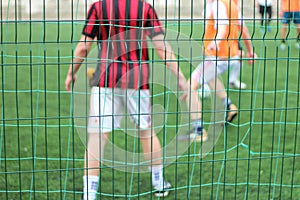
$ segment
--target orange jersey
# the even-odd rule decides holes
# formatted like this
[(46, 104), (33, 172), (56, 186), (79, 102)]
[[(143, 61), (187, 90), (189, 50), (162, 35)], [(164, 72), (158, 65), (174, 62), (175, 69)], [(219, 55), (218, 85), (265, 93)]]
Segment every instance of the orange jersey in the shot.
[(281, 11), (286, 12), (300, 12), (300, 0), (281, 0)]
[[(227, 0), (217, 0), (215, 5), (211, 4), (211, 8), (208, 12), (208, 17), (206, 22), (204, 38), (204, 50), (206, 56), (214, 56), (225, 59), (231, 57), (238, 55), (238, 41), (239, 25), (239, 21), (238, 19), (239, 15), (239, 11), (237, 5), (233, 1)], [(218, 32), (218, 28), (217, 23), (224, 23), (225, 20), (227, 22), (226, 27), (226, 31), (225, 35), (223, 39), (219, 41), (219, 47), (217, 51), (213, 50), (208, 50), (207, 48), (208, 44), (215, 40)], [(218, 5), (221, 1), (224, 5), (226, 10), (227, 20), (217, 18), (214, 14), (215, 13), (214, 9), (219, 9)]]

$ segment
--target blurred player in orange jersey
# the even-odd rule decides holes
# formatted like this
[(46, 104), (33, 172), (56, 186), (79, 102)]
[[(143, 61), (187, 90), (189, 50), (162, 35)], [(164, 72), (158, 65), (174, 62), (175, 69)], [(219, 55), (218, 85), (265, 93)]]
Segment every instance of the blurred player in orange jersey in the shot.
[(282, 17), (282, 26), (281, 33), (282, 41), (280, 46), (281, 50), (285, 50), (286, 46), (287, 29), (289, 28), (289, 25), (291, 21), (293, 21), (296, 27), (297, 31), (297, 36), (295, 46), (298, 49), (300, 49), (300, 0), (281, 0), (280, 9), (280, 17)]
[[(238, 46), (239, 44), (239, 49), (240, 65), (235, 65), (231, 66), (230, 70), (229, 81), (229, 86), (232, 88), (241, 89), (245, 89), (247, 88), (247, 84), (239, 80), (239, 76), (242, 65), (242, 61), (244, 56), (244, 53), (243, 48), (239, 40)], [(252, 54), (256, 57), (257, 57), (255, 53), (253, 52), (251, 39), (249, 31), (245, 23), (244, 22), (244, 18), (240, 11), (238, 19), (239, 19), (238, 27), (240, 31), (241, 37), (242, 35), (242, 40), (246, 48), (248, 53), (248, 57)], [(204, 84), (202, 88), (204, 92), (202, 93), (200, 89), (200, 97), (201, 95), (203, 93), (203, 97), (207, 97), (209, 94), (209, 89), (207, 89), (207, 84)], [(238, 7), (239, 11), (240, 10), (239, 5), (239, 0), (234, 0), (234, 2)], [(253, 60), (248, 60), (249, 64), (252, 64)]]
[[(230, 66), (240, 68), (240, 61), (239, 56), (240, 56), (238, 44), (239, 36), (240, 31), (244, 31), (245, 26), (239, 22), (239, 10), (237, 5), (235, 2), (228, 0), (208, 0), (204, 13), (205, 15), (205, 32), (203, 40), (204, 42), (204, 48), (205, 60), (201, 63), (198, 66), (193, 72), (190, 79), (192, 93), (196, 93), (199, 86), (207, 83), (210, 87), (222, 101), (226, 110), (226, 122), (231, 122), (238, 115), (237, 107), (232, 103), (225, 90), (222, 82), (218, 78), (218, 76), (228, 70)], [(191, 108), (191, 110), (198, 111), (199, 129), (195, 129), (189, 133), (189, 138), (201, 141), (201, 139), (204, 129), (201, 127), (203, 123), (201, 113), (202, 106), (199, 100), (197, 105), (190, 102), (190, 96), (186, 96), (182, 97), (187, 99), (187, 103)], [(253, 61), (255, 54), (252, 49), (252, 45), (246, 45), (248, 52), (248, 57)], [(246, 42), (250, 42), (249, 40), (245, 40)]]

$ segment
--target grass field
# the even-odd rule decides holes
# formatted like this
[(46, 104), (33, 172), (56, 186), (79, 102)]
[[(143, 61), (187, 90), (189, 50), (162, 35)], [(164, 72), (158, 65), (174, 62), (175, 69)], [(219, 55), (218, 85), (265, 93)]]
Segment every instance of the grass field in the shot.
[[(64, 90), (64, 81), (76, 42), (70, 42), (79, 39), (82, 25), (61, 23), (32, 23), (1, 23), (1, 87), (0, 176), (0, 199), (80, 199), (82, 190), (83, 160), (84, 147), (73, 125), (70, 95)], [(229, 96), (239, 109), (239, 115), (232, 125), (225, 126), (222, 135), (210, 153), (201, 160), (198, 155), (199, 145), (192, 144), (183, 157), (166, 167), (165, 176), (172, 184), (174, 188), (167, 199), (300, 199), (300, 152), (299, 145), (300, 69), (300, 52), (294, 48), (293, 43), (284, 51), (279, 50), (280, 33), (275, 23), (272, 32), (263, 34), (259, 28), (254, 28), (253, 24), (249, 24), (255, 50), (258, 55), (257, 61), (252, 67), (245, 62), (240, 78), (249, 85), (247, 89), (242, 91), (229, 89)], [(104, 166), (101, 172), (100, 192), (99, 199), (124, 198), (129, 199), (156, 199), (151, 193), (151, 178), (149, 173), (134, 173), (124, 172)], [(168, 23), (170, 29), (177, 30), (200, 40), (202, 36), (202, 27), (195, 23), (175, 25)], [(175, 135), (177, 114), (169, 114), (167, 124), (158, 134), (162, 142)], [(158, 94), (154, 100), (162, 105), (168, 105), (170, 113), (176, 112), (176, 101), (169, 100), (164, 88), (156, 87), (152, 93)], [(126, 136), (116, 132), (113, 142), (130, 150), (134, 143), (129, 136), (128, 143), (124, 143)], [(185, 61), (179, 64), (187, 77), (190, 72), (189, 64)], [(209, 100), (204, 100), (204, 110), (209, 109)], [(291, 42), (296, 30), (291, 30), (290, 36)], [(226, 85), (228, 74), (224, 74), (223, 79)]]

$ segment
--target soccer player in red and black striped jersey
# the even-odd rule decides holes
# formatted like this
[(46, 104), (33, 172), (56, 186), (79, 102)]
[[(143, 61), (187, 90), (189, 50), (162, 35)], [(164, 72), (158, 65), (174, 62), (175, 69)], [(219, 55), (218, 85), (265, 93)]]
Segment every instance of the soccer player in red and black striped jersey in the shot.
[(96, 38), (100, 45), (99, 54), (101, 61), (94, 76), (94, 86), (114, 88), (112, 87), (138, 89), (148, 89), (149, 68), (148, 67), (148, 50), (146, 37), (149, 36), (151, 38), (165, 33), (160, 22), (158, 21), (156, 13), (150, 5), (141, 1), (101, 1), (92, 5), (88, 13), (87, 22), (82, 32), (85, 37)]
[(149, 86), (148, 82), (149, 76), (147, 37), (150, 38), (159, 57), (164, 60), (166, 64), (178, 79), (178, 86), (180, 90), (189, 91), (189, 87), (184, 76), (175, 61), (176, 59), (169, 45), (164, 39), (164, 30), (159, 20), (155, 11), (151, 5), (141, 0), (101, 0), (93, 3), (89, 9), (85, 25), (83, 29), (81, 38), (75, 49), (73, 62), (70, 66), (65, 82), (66, 90), (70, 91), (72, 83), (76, 80), (76, 73), (90, 50), (93, 42), (97, 41), (99, 53), (99, 63), (91, 81), (92, 87), (91, 95), (90, 114), (88, 128), (89, 138), (85, 155), (85, 162), (84, 167), (86, 168), (84, 178), (84, 199), (95, 200), (98, 185), (99, 165), (99, 160), (103, 154), (104, 146), (111, 132), (120, 126), (123, 110), (123, 106), (126, 106), (132, 120), (136, 125), (143, 147), (144, 157), (152, 164), (149, 168), (152, 173), (152, 183), (155, 189), (155, 196), (164, 196), (168, 195), (168, 190), (171, 186), (168, 182), (164, 181), (163, 174), (163, 167), (161, 161), (161, 145), (151, 125), (151, 110)]

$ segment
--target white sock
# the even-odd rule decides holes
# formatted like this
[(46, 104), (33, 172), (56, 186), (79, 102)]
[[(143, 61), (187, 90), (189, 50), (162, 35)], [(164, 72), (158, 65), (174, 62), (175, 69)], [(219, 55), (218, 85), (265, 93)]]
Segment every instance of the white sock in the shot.
[(238, 77), (240, 73), (241, 64), (239, 63), (238, 65), (236, 64), (231, 67), (231, 69), (229, 77), (229, 82), (232, 83), (236, 81), (237, 79), (238, 81)]
[(96, 195), (98, 188), (98, 180), (99, 180), (98, 176), (83, 176), (84, 187), (83, 192), (83, 200), (94, 200), (96, 199)]
[(152, 185), (154, 186), (163, 185), (163, 180), (164, 182), (163, 175), (163, 169), (162, 165), (157, 165), (159, 166), (152, 166), (150, 169), (150, 170), (152, 173)]

